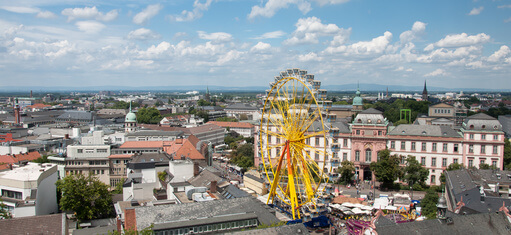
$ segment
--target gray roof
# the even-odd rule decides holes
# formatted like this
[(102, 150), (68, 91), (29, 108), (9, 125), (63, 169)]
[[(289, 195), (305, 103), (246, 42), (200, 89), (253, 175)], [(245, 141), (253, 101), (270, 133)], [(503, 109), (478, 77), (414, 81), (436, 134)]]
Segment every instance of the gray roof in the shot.
[(499, 122), (502, 124), (502, 128), (504, 132), (505, 132), (507, 137), (510, 137), (511, 135), (511, 115), (499, 115), (498, 118)]
[(221, 193), (221, 194), (225, 199), (240, 198), (246, 197), (250, 197), (250, 195), (246, 192), (231, 184), (228, 184), (223, 190)]
[(470, 116), (465, 120), (463, 124), (463, 128), (466, 130), (491, 131), (502, 131), (502, 124), (495, 118), (483, 113), (479, 113), (474, 115)]
[(397, 136), (395, 135), (408, 136), (424, 136), (445, 137), (457, 137), (461, 138), (462, 136), (455, 130), (448, 126), (425, 125), (401, 124), (389, 132), (388, 135), (392, 135)]
[(384, 125), (388, 124), (388, 123), (382, 112), (373, 108), (371, 108), (361, 112), (357, 115), (353, 121), (353, 124), (365, 124), (380, 125)]
[(393, 225), (377, 227), (376, 230), (379, 235), (385, 235), (406, 234), (410, 235), (415, 234), (430, 234), (434, 235), (443, 234), (459, 234), (463, 235), (472, 234), (511, 234), (511, 226), (504, 213), (482, 213), (480, 214), (475, 214), (448, 218), (449, 222), (437, 219), (404, 223), (400, 223)]
[(242, 231), (238, 231), (230, 233), (225, 233), (223, 234), (240, 235), (288, 235), (292, 234), (295, 235), (306, 234), (310, 234), (308, 230), (303, 223), (299, 223), (295, 224), (285, 225), (280, 226), (260, 229), (250, 229)]
[(262, 107), (255, 106), (249, 105), (251, 104), (241, 103), (237, 103), (230, 105), (225, 108), (225, 110), (258, 110)]
[(213, 181), (217, 181), (217, 183), (220, 183), (223, 179), (216, 174), (207, 169), (210, 169), (208, 168), (207, 168), (200, 173), (200, 174), (189, 180), (190, 184), (194, 186), (195, 187), (209, 187), (212, 180)]
[(219, 200), (191, 203), (180, 204), (162, 205), (151, 207), (141, 207), (135, 208), (138, 229), (143, 229), (148, 227), (152, 224), (158, 225), (165, 224), (180, 223), (186, 221), (194, 221), (198, 224), (203, 224), (204, 223), (203, 219), (196, 219), (199, 218), (209, 218), (213, 219), (219, 217), (232, 215), (255, 214), (259, 222), (266, 224), (278, 223), (280, 221), (271, 212), (269, 207), (256, 199), (249, 197), (245, 197), (241, 198), (238, 198), (226, 200)]
[(332, 128), (338, 128), (340, 133), (351, 133), (351, 131), (349, 126), (350, 125), (345, 122), (339, 121), (335, 121), (337, 122), (333, 122), (327, 123), (327, 125), (330, 124)]
[(92, 121), (93, 117), (93, 115), (91, 112), (83, 111), (65, 111), (64, 113), (57, 117), (57, 119), (64, 119), (83, 120), (88, 120)]
[(179, 136), (183, 135), (183, 132), (181, 131), (169, 131), (151, 130), (141, 130), (134, 132), (130, 132), (126, 134), (127, 137), (134, 136)]

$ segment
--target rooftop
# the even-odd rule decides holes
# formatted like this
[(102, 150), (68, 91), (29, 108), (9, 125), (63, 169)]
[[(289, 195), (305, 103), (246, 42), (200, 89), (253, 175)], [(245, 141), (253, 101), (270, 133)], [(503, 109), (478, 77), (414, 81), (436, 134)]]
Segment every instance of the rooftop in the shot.
[(0, 179), (6, 179), (14, 181), (37, 181), (44, 172), (50, 169), (55, 168), (56, 170), (56, 164), (47, 163), (41, 164), (29, 162), (24, 166), (16, 167), (15, 165), (12, 170), (0, 172)]

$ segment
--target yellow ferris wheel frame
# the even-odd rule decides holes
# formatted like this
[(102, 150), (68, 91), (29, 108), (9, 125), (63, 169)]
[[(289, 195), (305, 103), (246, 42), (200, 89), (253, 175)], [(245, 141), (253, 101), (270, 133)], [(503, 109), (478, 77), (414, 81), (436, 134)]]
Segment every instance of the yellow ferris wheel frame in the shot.
[[(326, 165), (327, 154), (327, 132), (324, 128), (322, 111), (314, 95), (314, 91), (308, 83), (299, 77), (287, 76), (275, 82), (268, 94), (264, 104), (259, 132), (260, 150), (263, 164), (267, 179), (271, 186), (267, 203), (275, 203), (276, 197), (289, 206), (292, 212), (293, 219), (301, 218), (300, 208), (307, 204), (315, 208), (319, 189), (323, 191), (326, 187), (320, 187), (322, 183), (327, 183), (328, 177), (318, 165), (312, 155), (323, 154), (324, 158), (323, 169)], [(323, 146), (313, 146), (306, 140), (312, 137), (319, 138), (323, 137)], [(277, 144), (271, 144), (272, 138), (277, 140)], [(272, 159), (272, 152), (276, 154), (277, 158)], [(320, 178), (317, 183), (313, 177)]]

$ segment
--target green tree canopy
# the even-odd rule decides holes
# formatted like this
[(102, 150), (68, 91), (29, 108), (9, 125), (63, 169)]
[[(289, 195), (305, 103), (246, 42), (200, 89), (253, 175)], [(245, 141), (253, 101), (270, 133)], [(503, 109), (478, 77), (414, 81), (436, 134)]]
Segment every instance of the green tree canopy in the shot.
[(69, 210), (74, 211), (78, 220), (86, 220), (104, 218), (111, 215), (113, 209), (112, 204), (111, 192), (109, 190), (109, 186), (98, 180), (98, 178), (91, 176), (85, 176), (81, 174), (69, 175), (57, 181), (57, 189), (63, 194), (59, 204), (62, 210)]
[(254, 155), (253, 144), (244, 144), (240, 146), (232, 153), (231, 163), (233, 163), (244, 169), (244, 171), (253, 166), (254, 166)]
[(439, 198), (438, 193), (433, 190), (428, 190), (425, 196), (421, 202), (422, 212), (423, 215), (427, 217), (427, 219), (432, 219), (436, 218), (437, 208), (436, 204), (438, 203)]
[(412, 185), (416, 183), (418, 183), (421, 185), (425, 185), (425, 181), (426, 181), (429, 175), (429, 170), (425, 168), (416, 160), (415, 156), (408, 156), (406, 162), (407, 160), (407, 163), (403, 170), (404, 175), (403, 177), (404, 181), (408, 183), (408, 185)]
[(390, 155), (390, 150), (386, 149), (379, 152), (380, 161), (376, 162), (371, 162), (370, 167), (371, 171), (373, 171), (375, 175), (377, 180), (382, 183), (382, 188), (393, 188), (395, 182), (399, 177), (401, 173), (399, 162), (399, 157), (396, 155)]
[(3, 203), (3, 200), (0, 196), (0, 219), (8, 219), (12, 218), (12, 216), (10, 212), (9, 213), (7, 205)]
[(137, 113), (137, 119), (138, 123), (152, 124), (156, 124), (160, 122), (163, 117), (162, 117), (160, 113), (157, 109), (153, 107), (148, 107), (150, 108), (140, 108)]
[(504, 162), (505, 168), (506, 170), (511, 169), (511, 146), (510, 142), (508, 138), (505, 138), (504, 151)]
[(347, 184), (351, 182), (353, 179), (354, 174), (355, 176), (355, 170), (354, 163), (350, 161), (346, 160), (342, 162), (341, 161), (341, 165), (338, 169), (337, 167), (337, 173), (341, 174), (340, 175), (339, 181), (343, 184)]

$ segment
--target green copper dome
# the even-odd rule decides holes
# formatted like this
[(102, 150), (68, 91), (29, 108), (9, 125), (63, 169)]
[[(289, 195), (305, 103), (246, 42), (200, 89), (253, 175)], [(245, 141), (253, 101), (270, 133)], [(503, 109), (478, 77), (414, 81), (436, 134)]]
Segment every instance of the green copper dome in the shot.
[(125, 122), (136, 122), (136, 114), (132, 112), (130, 112), (126, 115)]
[(129, 113), (126, 115), (125, 122), (136, 122), (136, 114), (132, 112), (131, 105), (131, 101), (130, 104)]
[(360, 93), (359, 89), (357, 89), (356, 96), (353, 100), (353, 104), (351, 105), (356, 106), (361, 106), (363, 105), (363, 101), (361, 97), (360, 98)]

